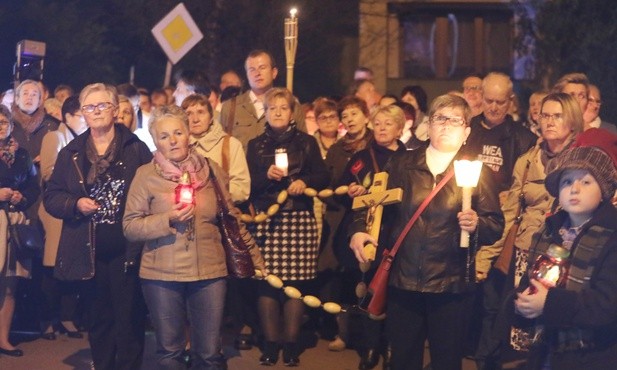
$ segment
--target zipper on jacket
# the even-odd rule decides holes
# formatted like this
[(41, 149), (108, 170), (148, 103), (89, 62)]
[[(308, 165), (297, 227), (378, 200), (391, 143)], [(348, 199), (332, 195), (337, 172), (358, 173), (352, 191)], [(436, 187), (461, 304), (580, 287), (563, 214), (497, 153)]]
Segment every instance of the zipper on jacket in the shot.
[[(95, 274), (95, 225), (92, 220), (90, 220), (88, 229), (89, 231), (90, 255), (91, 268), (90, 275), (91, 279)], [(79, 177), (79, 181), (86, 196), (88, 195), (88, 193), (85, 186), (85, 182), (83, 174), (77, 162), (78, 153), (75, 153), (72, 157), (74, 165), (77, 171)]]

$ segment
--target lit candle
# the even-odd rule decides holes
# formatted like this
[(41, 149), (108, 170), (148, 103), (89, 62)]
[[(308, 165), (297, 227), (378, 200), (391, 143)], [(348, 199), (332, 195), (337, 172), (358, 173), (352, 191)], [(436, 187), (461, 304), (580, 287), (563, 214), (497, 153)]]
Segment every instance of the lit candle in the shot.
[(288, 176), (288, 158), (287, 153), (285, 148), (279, 148), (275, 150), (275, 166), (280, 169), (284, 171), (284, 176)]
[(187, 205), (194, 203), (194, 190), (191, 184), (190, 174), (185, 171), (182, 176), (175, 190), (176, 199), (176, 203), (181, 203)]
[[(462, 211), (471, 210), (471, 197), (473, 188), (477, 186), (482, 168), (482, 162), (480, 161), (458, 160), (454, 162), (454, 166), (456, 181), (458, 186), (462, 187), (463, 196), (462, 197)], [(469, 248), (469, 232), (462, 230), (461, 233), (460, 246), (463, 248)]]

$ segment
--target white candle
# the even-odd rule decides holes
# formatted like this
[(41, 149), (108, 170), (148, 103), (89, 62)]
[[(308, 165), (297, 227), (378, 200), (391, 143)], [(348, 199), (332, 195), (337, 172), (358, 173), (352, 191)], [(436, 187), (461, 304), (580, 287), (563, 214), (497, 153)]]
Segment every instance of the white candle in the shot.
[(288, 158), (287, 153), (285, 148), (280, 148), (275, 150), (275, 166), (280, 169), (284, 171), (284, 176), (288, 176)]
[[(472, 189), (477, 186), (482, 168), (482, 161), (458, 160), (454, 162), (455, 175), (458, 186), (462, 187), (463, 192), (462, 201), (462, 211), (471, 210), (471, 205)], [(469, 248), (469, 232), (463, 230), (461, 231), (460, 246), (463, 248)]]

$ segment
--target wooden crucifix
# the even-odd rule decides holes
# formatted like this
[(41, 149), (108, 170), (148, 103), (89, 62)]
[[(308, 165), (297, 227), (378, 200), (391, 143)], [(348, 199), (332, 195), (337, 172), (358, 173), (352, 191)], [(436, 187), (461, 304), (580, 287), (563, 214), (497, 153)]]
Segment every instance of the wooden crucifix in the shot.
[[(383, 206), (401, 202), (403, 195), (403, 191), (401, 188), (387, 189), (388, 173), (384, 172), (379, 172), (374, 175), (373, 182), (367, 194), (353, 198), (352, 210), (368, 209), (366, 220), (366, 232), (378, 240), (379, 236), (383, 211)], [(376, 247), (370, 243), (364, 246), (363, 252), (365, 257), (370, 260), (375, 260), (376, 256)]]

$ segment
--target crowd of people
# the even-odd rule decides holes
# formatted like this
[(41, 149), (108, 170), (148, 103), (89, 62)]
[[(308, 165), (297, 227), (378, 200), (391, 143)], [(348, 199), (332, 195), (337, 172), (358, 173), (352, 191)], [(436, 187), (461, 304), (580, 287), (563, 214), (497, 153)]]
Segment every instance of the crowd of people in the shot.
[[(301, 328), (307, 324), (329, 342), (329, 351), (358, 350), (358, 369), (374, 369), (381, 360), (383, 369), (422, 370), (427, 341), (433, 370), (461, 370), (463, 357), (472, 356), (480, 370), (500, 369), (505, 359), (520, 358), (532, 369), (604, 369), (617, 367), (617, 233), (614, 199), (617, 182), (617, 127), (600, 119), (601, 93), (581, 72), (564, 75), (550, 90), (531, 93), (527, 116), (522, 116), (510, 77), (500, 72), (468, 76), (457, 90), (429, 99), (421, 85), (407, 86), (398, 94), (378, 94), (369, 69), (360, 67), (346, 97), (323, 96), (303, 105), (286, 89), (273, 86), (279, 70), (273, 57), (266, 50), (253, 50), (244, 61), (248, 88), (243, 91), (243, 78), (232, 69), (222, 74), (216, 86), (201, 71), (181, 71), (174, 85), (150, 91), (127, 84), (96, 83), (85, 86), (77, 96), (69, 85), (58, 85), (52, 95), (40, 81), (26, 80), (3, 96), (0, 111), (0, 356), (24, 356), (9, 340), (19, 278), (33, 278), (40, 292), (37, 313), (42, 339), (53, 341), (60, 334), (79, 339), (86, 330), (95, 370), (140, 369), (147, 322), (155, 329), (157, 366), (162, 369), (227, 369), (220, 341), (224, 324), (233, 328), (236, 349), (261, 348), (260, 365), (302, 366)], [(307, 308), (297, 291), (349, 308), (358, 306), (384, 252), (404, 233), (389, 276), (385, 318), (363, 314), (361, 309), (347, 309), (334, 315)], [(270, 279), (230, 279), (217, 215), (223, 208), (235, 216), (259, 277), (273, 275), (282, 280), (284, 291)], [(376, 205), (352, 209), (353, 199), (369, 194), (381, 172), (389, 174), (387, 188), (402, 188), (402, 199), (384, 208), (379, 239), (367, 231)], [(41, 224), (46, 235), (42, 258), (22, 257), (10, 236), (10, 224)], [(480, 160), (483, 164), (479, 182), (472, 190), (471, 207), (463, 209), (464, 192), (452, 175), (455, 160)], [(461, 232), (470, 233), (470, 247), (461, 247)], [(367, 254), (366, 244), (377, 246), (376, 259)], [(180, 195), (186, 185), (193, 189), (189, 200)], [(413, 214), (418, 219), (405, 231)], [(360, 335), (352, 338), (352, 324)]]

